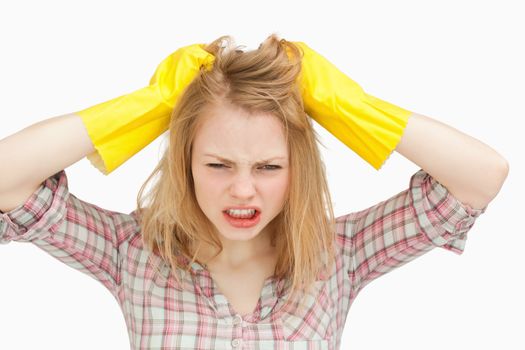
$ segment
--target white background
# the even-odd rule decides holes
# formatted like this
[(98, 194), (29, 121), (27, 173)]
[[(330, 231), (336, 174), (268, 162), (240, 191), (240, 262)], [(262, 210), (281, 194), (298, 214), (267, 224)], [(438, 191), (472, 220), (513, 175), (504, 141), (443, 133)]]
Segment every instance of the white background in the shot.
[[(519, 1), (317, 1), (268, 1), (258, 2), (208, 1), (188, 2), (172, 1), (20, 1), (0, 4), (0, 85), (1, 107), (0, 139), (36, 122), (91, 106), (145, 86), (159, 61), (182, 45), (210, 42), (225, 33), (233, 36), (238, 44), (254, 49), (273, 32), (290, 41), (304, 41), (359, 83), (368, 93), (448, 124), (490, 145), (510, 162), (510, 172), (504, 187), (472, 228), (463, 256), (438, 248), (369, 284), (351, 306), (340, 349), (524, 349), (525, 309), (524, 295), (525, 239), (522, 218), (524, 187), (523, 142), (524, 61), (524, 13)], [(31, 244), (12, 243), (0, 246), (0, 349), (129, 349), (125, 322), (117, 302), (101, 284), (54, 259)], [(317, 130), (326, 148), (321, 146), (337, 216), (369, 207), (408, 188), (408, 180), (419, 167), (396, 152), (378, 172), (316, 123)], [(137, 191), (158, 161), (165, 134), (107, 177), (102, 175), (85, 158), (67, 169), (70, 191), (82, 199), (108, 209), (128, 213), (134, 209)]]

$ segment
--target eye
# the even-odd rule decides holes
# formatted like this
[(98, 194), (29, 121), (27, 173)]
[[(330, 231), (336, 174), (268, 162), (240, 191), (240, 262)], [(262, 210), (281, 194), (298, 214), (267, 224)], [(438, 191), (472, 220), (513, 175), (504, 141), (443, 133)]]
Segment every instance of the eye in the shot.
[(262, 167), (272, 167), (268, 169), (264, 169), (266, 170), (276, 170), (281, 169), (281, 167), (277, 165), (266, 165)]
[[(263, 170), (276, 170), (281, 169), (281, 166), (275, 165), (264, 165), (263, 168), (266, 168)], [(207, 164), (208, 167), (215, 168), (219, 169), (225, 167), (224, 164), (216, 163), (211, 163)]]
[(223, 166), (223, 164), (211, 163), (206, 165), (209, 167), (216, 168), (222, 168)]

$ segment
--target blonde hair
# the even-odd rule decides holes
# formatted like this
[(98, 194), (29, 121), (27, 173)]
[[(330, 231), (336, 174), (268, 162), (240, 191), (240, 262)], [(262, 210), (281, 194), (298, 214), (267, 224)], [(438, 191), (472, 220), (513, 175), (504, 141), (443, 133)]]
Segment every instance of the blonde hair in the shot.
[[(301, 70), (302, 51), (299, 47), (272, 34), (255, 50), (242, 52), (230, 36), (221, 36), (204, 48), (216, 57), (210, 72), (202, 67), (199, 74), (187, 87), (178, 100), (172, 113), (169, 129), (169, 145), (161, 160), (139, 191), (137, 198), (137, 211), (142, 231), (144, 246), (151, 251), (157, 253), (175, 272), (180, 267), (188, 271), (195, 260), (202, 240), (210, 243), (222, 251), (222, 245), (215, 232), (214, 226), (205, 215), (197, 203), (191, 169), (191, 158), (192, 146), (205, 109), (224, 100), (250, 113), (254, 112), (271, 113), (283, 123), (289, 152), (290, 183), (286, 200), (282, 210), (271, 223), (274, 234), (272, 241), (279, 253), (274, 276), (290, 282), (292, 292), (290, 300), (300, 291), (304, 291), (316, 281), (319, 275), (331, 271), (335, 258), (335, 222), (324, 166), (317, 145), (318, 140), (310, 119), (305, 112), (298, 83)], [(145, 187), (158, 174), (158, 178), (147, 195), (143, 195)], [(183, 255), (189, 262), (185, 267), (176, 260)], [(147, 199), (148, 205), (142, 206)]]

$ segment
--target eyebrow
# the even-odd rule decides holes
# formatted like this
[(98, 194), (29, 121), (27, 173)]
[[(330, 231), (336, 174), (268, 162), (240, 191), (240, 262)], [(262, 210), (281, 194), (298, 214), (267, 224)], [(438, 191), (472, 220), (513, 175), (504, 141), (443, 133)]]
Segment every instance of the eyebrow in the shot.
[[(204, 156), (208, 156), (213, 157), (223, 162), (228, 163), (235, 164), (235, 162), (231, 160), (218, 156), (218, 155), (206, 153)], [(273, 157), (265, 160), (261, 160), (261, 161), (254, 163), (257, 165), (267, 163), (273, 160), (282, 159), (286, 159), (286, 157), (283, 157), (279, 156), (277, 157)]]

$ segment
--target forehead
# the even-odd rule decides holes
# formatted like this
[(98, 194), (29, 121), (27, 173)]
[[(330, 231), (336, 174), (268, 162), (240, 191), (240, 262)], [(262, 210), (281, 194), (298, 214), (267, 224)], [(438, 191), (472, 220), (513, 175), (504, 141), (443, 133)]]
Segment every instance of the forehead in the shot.
[(275, 157), (287, 157), (288, 151), (284, 129), (281, 121), (275, 115), (264, 113), (249, 113), (240, 108), (230, 105), (215, 106), (208, 109), (196, 132), (193, 147), (194, 152), (201, 156), (211, 154), (234, 161), (258, 161)]

